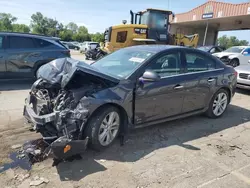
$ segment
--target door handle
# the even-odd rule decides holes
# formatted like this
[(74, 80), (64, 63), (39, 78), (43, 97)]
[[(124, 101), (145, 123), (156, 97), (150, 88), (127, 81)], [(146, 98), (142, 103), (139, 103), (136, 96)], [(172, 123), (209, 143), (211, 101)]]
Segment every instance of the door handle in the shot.
[(215, 78), (210, 78), (206, 81), (211, 82), (215, 81)]
[(181, 89), (185, 87), (181, 85), (177, 85), (173, 88), (176, 89)]

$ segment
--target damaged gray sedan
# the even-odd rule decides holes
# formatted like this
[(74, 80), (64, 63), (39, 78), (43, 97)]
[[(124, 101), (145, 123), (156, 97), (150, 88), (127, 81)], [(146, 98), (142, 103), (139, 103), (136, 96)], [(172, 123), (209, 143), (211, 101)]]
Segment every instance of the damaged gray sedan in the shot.
[(87, 145), (99, 150), (109, 146), (119, 134), (122, 138), (127, 133), (128, 129), (167, 121), (205, 112), (209, 116), (215, 118), (220, 117), (225, 111), (234, 94), (236, 85), (236, 73), (233, 68), (225, 66), (222, 62), (209, 54), (193, 49), (162, 45), (152, 45), (148, 46), (135, 46), (121, 49), (105, 57), (90, 65), (69, 58), (57, 59), (41, 67), (37, 73), (38, 79), (33, 85), (24, 107), (24, 117), (34, 125), (34, 129), (42, 135), (45, 142), (51, 145), (54, 155), (58, 158), (66, 157), (84, 151)]

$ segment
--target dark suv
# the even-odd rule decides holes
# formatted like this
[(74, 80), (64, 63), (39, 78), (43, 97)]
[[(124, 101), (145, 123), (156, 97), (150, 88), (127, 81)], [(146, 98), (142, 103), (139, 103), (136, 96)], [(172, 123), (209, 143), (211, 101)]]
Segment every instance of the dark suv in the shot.
[(4, 32), (0, 32), (0, 78), (28, 78), (35, 77), (37, 71), (40, 66), (49, 62), (57, 58), (70, 57), (70, 52), (59, 40), (59, 38), (51, 37), (40, 35), (21, 33)]

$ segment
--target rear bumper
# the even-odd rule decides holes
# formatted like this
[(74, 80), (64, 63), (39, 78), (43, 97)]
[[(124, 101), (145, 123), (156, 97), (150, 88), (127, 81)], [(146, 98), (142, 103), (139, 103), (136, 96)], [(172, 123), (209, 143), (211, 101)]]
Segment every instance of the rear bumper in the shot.
[(43, 125), (50, 122), (54, 122), (56, 119), (58, 113), (57, 112), (49, 113), (51, 114), (42, 115), (40, 116), (36, 114), (32, 107), (30, 103), (30, 94), (25, 100), (24, 110), (23, 111), (23, 115), (27, 120), (33, 124), (36, 124)]

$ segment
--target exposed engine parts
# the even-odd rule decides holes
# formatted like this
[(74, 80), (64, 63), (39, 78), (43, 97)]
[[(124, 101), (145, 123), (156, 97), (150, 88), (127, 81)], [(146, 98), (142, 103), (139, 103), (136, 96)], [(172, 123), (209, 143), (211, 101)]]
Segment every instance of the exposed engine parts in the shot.
[(82, 152), (86, 149), (88, 141), (88, 137), (83, 134), (90, 112), (90, 101), (95, 93), (116, 84), (115, 82), (107, 80), (86, 72), (78, 70), (78, 64), (80, 64), (79, 69), (83, 66), (81, 62), (67, 58), (64, 59), (57, 59), (41, 67), (38, 71), (38, 80), (32, 85), (30, 93), (26, 100), (24, 108), (24, 115), (28, 121), (34, 125), (33, 129), (41, 134), (44, 142), (48, 144), (48, 148), (46, 151), (52, 151), (55, 159), (61, 160)]

